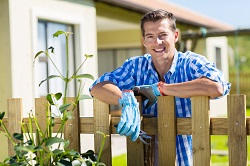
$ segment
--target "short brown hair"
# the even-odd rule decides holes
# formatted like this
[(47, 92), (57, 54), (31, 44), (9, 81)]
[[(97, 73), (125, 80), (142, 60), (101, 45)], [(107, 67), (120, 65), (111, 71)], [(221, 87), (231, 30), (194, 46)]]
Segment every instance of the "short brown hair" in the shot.
[(141, 18), (141, 29), (143, 37), (145, 35), (144, 24), (147, 22), (155, 22), (159, 20), (167, 18), (170, 22), (170, 27), (174, 32), (176, 29), (176, 19), (174, 15), (172, 15), (174, 14), (165, 10), (159, 9), (158, 10), (154, 10), (147, 13)]

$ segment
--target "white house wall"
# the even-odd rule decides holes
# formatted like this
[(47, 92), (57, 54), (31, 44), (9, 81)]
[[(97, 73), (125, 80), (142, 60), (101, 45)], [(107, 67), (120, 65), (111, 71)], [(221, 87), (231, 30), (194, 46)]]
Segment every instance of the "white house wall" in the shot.
[[(217, 47), (221, 48), (221, 68), (224, 75), (225, 80), (229, 80), (228, 61), (228, 47), (227, 38), (225, 37), (210, 37), (206, 39), (206, 46), (207, 56), (210, 61), (216, 63), (216, 54), (215, 47)], [(222, 98), (214, 100), (210, 100), (210, 115), (213, 116), (226, 116), (227, 114), (227, 97), (222, 97)]]
[[(75, 44), (76, 44), (76, 66), (79, 66), (79, 63), (82, 62), (85, 53), (96, 55), (86, 65), (83, 72), (87, 72), (97, 76), (96, 35), (96, 14), (94, 6), (84, 5), (77, 3), (63, 1), (49, 0), (9, 0), (10, 18), (11, 54), (12, 89), (12, 97), (17, 98), (23, 98), (24, 115), (27, 115), (28, 111), (33, 108), (33, 101), (35, 88), (34, 83), (34, 68), (33, 64), (34, 56), (37, 51), (36, 47), (37, 39), (37, 23), (39, 18), (51, 21), (54, 21), (71, 24), (75, 24), (75, 32), (77, 36)], [(90, 85), (90, 82), (87, 82), (86, 87)], [(90, 107), (85, 109), (91, 109)]]
[[(0, 53), (0, 105), (1, 109), (0, 111), (7, 111), (7, 98), (23, 98), (23, 108), (24, 116), (27, 116), (27, 114), (33, 107), (35, 93), (34, 78), (34, 70), (33, 61), (36, 50), (37, 36), (37, 22), (39, 18), (51, 21), (55, 21), (68, 24), (74, 24), (75, 29), (74, 30), (76, 37), (75, 41), (76, 49), (76, 67), (80, 64), (84, 58), (83, 54), (91, 54), (96, 55), (88, 61), (81, 73), (89, 73), (97, 77), (97, 59), (96, 24), (96, 10), (93, 2), (89, 0), (74, 2), (75, 1), (44, 0), (1, 0), (0, 3)], [(0, 162), (7, 156), (7, 139), (0, 135), (1, 144), (0, 145)], [(81, 109), (92, 112), (92, 101), (87, 101), (83, 104), (81, 104)], [(88, 81), (85, 85), (86, 86), (85, 93), (92, 82), (93, 81)]]

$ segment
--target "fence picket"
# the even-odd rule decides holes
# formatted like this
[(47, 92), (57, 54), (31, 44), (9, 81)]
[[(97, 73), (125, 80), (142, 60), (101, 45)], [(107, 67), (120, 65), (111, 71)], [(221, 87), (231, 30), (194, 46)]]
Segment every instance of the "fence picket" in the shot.
[[(21, 129), (22, 115), (22, 99), (18, 98), (14, 99), (8, 99), (8, 129), (11, 135), (14, 133), (21, 133)], [(8, 141), (8, 154), (10, 155), (14, 155), (15, 153), (13, 145), (11, 141), (9, 139)]]
[(230, 95), (232, 96), (228, 96), (228, 132), (229, 158), (229, 165), (232, 166), (236, 166), (234, 165), (241, 166), (246, 166), (247, 164), (247, 144), (246, 125), (246, 121), (245, 117), (246, 111), (246, 96), (244, 95)]
[[(127, 165), (132, 166), (140, 166), (144, 165), (144, 149), (143, 143), (142, 143), (138, 138), (136, 142), (132, 142), (130, 139), (130, 137), (127, 137), (126, 142), (127, 140)], [(140, 111), (142, 110), (141, 107), (142, 109), (141, 101), (141, 97), (137, 97), (137, 101), (139, 102)], [(142, 121), (141, 128), (142, 130), (143, 128), (143, 123)], [(145, 162), (149, 162), (147, 161), (145, 161)]]
[(106, 165), (111, 166), (112, 164), (111, 145), (111, 129), (110, 127), (111, 117), (109, 113), (109, 105), (103, 102), (96, 99), (94, 99), (94, 134), (95, 152), (99, 152), (101, 145), (103, 136), (97, 133), (97, 131), (103, 132), (104, 134), (109, 135), (106, 139), (102, 154), (101, 159), (102, 162), (106, 163)]
[[(74, 110), (73, 109), (72, 115), (72, 119), (68, 120), (65, 126), (64, 137), (66, 139), (70, 141), (69, 148), (72, 149), (76, 150), (76, 151), (80, 152), (80, 130), (79, 109), (78, 104)], [(71, 97), (72, 98), (67, 98), (66, 103), (70, 104), (74, 102), (75, 98)], [(73, 106), (74, 105), (70, 106), (73, 107)]]
[(196, 166), (209, 166), (210, 164), (211, 149), (210, 144), (210, 130), (209, 105), (209, 101), (208, 97), (202, 96), (196, 96), (198, 97), (193, 97), (191, 98), (192, 110), (192, 138), (193, 144), (193, 165)]
[(48, 102), (45, 97), (41, 98), (36, 98), (35, 101), (35, 115), (37, 118), (37, 120), (40, 126), (42, 131), (44, 132), (46, 129), (46, 111), (48, 103)]
[(168, 165), (173, 166), (175, 165), (176, 157), (176, 117), (175, 110), (174, 97), (170, 96), (162, 96), (158, 98), (158, 138), (159, 160), (159, 164), (160, 166), (164, 166)]

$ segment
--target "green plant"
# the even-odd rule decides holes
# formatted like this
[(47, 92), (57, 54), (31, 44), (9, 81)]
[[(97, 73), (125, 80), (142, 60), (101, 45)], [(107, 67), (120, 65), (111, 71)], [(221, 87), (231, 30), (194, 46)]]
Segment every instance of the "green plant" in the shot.
[[(46, 128), (44, 132), (38, 122), (36, 117), (30, 112), (28, 120), (29, 119), (28, 123), (21, 122), (21, 129), (22, 133), (15, 133), (11, 135), (3, 122), (3, 119), (5, 114), (4, 112), (0, 113), (0, 126), (3, 130), (5, 134), (12, 143), (15, 151), (15, 155), (8, 158), (3, 161), (0, 165), (12, 165), (10, 166), (19, 165), (56, 165), (60, 166), (83, 165), (91, 166), (92, 165), (100, 166), (105, 164), (100, 162), (100, 156), (102, 152), (102, 148), (100, 150), (98, 157), (92, 150), (88, 150), (86, 153), (80, 154), (80, 153), (68, 148), (70, 143), (69, 141), (62, 138), (67, 120), (72, 118), (72, 112), (75, 111), (77, 105), (80, 100), (86, 99), (90, 99), (90, 96), (81, 94), (82, 90), (82, 78), (94, 79), (92, 75), (88, 74), (79, 74), (80, 69), (82, 68), (87, 59), (93, 56), (85, 54), (85, 59), (71, 76), (69, 74), (69, 47), (68, 43), (70, 32), (58, 31), (52, 35), (57, 38), (60, 35), (64, 35), (66, 40), (66, 75), (64, 76), (57, 67), (51, 58), (51, 55), (54, 54), (54, 48), (50, 47), (44, 51), (39, 51), (35, 56), (35, 60), (40, 54), (45, 54), (47, 58), (51, 61), (58, 73), (58, 75), (49, 75), (46, 79), (42, 80), (39, 86), (50, 79), (57, 78), (61, 78), (64, 82), (65, 86), (64, 93), (48, 94), (46, 98), (48, 102), (48, 105), (46, 111)], [(73, 103), (66, 103), (66, 96), (68, 89), (68, 85), (71, 80), (75, 80), (79, 82), (79, 89), (77, 90), (77, 94)], [(52, 112), (52, 106), (56, 108), (59, 112), (61, 122), (58, 130), (55, 134), (55, 136), (52, 135), (53, 131), (54, 123), (54, 118)], [(101, 133), (103, 136), (102, 146), (103, 147), (107, 135)], [(34, 124), (36, 129), (32, 126)]]

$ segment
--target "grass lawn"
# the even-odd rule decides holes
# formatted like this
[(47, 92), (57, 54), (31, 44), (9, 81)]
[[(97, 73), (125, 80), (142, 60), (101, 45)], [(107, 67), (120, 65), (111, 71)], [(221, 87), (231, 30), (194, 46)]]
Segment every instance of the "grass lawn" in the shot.
[[(217, 150), (228, 151), (227, 140), (228, 140), (228, 136), (218, 136), (213, 135), (212, 137), (211, 135), (211, 146), (212, 150)], [(214, 166), (227, 166), (229, 162), (228, 156), (211, 155), (211, 165)], [(126, 154), (125, 154), (118, 156), (114, 157), (112, 162), (113, 166), (126, 166), (127, 164)], [(250, 166), (250, 136), (248, 136), (247, 139), (248, 158), (248, 166)], [(250, 118), (250, 108), (247, 108), (246, 116), (249, 116)]]
[(127, 155), (125, 154), (121, 154), (123, 155), (116, 156), (112, 158), (112, 166), (127, 166)]

